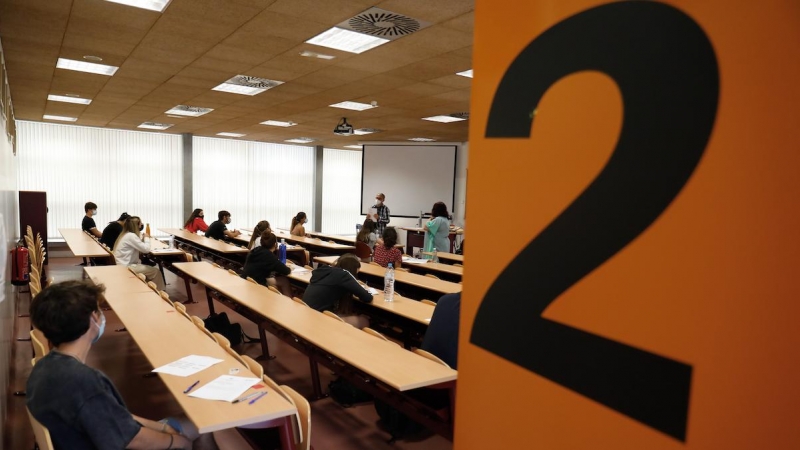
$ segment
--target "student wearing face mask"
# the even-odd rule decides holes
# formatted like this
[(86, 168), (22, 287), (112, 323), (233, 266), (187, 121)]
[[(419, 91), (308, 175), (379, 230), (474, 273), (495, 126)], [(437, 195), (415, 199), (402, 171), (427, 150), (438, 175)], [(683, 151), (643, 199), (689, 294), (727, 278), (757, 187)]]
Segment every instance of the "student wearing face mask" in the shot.
[(384, 204), (385, 196), (382, 192), (376, 195), (376, 201), (372, 207), (376, 212), (370, 216), (376, 223), (378, 236), (382, 236), (387, 226), (390, 222), (390, 209)]
[(131, 216), (126, 213), (127, 212), (123, 212), (117, 221), (110, 222), (103, 230), (101, 238), (99, 239), (100, 243), (104, 244), (113, 250), (115, 244), (117, 240), (123, 229), (124, 222)]
[(95, 221), (93, 217), (97, 215), (97, 205), (92, 202), (86, 202), (85, 205), (85, 215), (82, 221), (82, 230), (90, 233), (98, 238), (102, 237), (102, 233), (97, 229)]
[(194, 209), (189, 218), (184, 225), (184, 229), (192, 233), (197, 233), (198, 231), (207, 232), (208, 226), (204, 220), (204, 210), (197, 208), (199, 209)]
[(263, 233), (268, 231), (272, 232), (269, 222), (264, 220), (258, 222), (254, 228), (248, 245), (248, 249), (253, 250), (261, 245), (261, 237)]
[(226, 225), (231, 223), (231, 213), (224, 210), (218, 212), (218, 220), (213, 222), (212, 223), (205, 232), (205, 236), (213, 239), (222, 240), (226, 237), (233, 238), (238, 236), (242, 233), (236, 230), (231, 231), (227, 229)]
[(52, 351), (35, 363), (28, 379), (26, 389), (26, 402), (32, 416), (48, 429), (55, 448), (64, 449), (192, 449), (192, 440), (198, 436), (192, 423), (175, 419), (166, 419), (160, 422), (146, 419), (131, 414), (113, 383), (101, 372), (86, 365), (87, 356), (92, 346), (103, 334), (106, 322), (99, 305), (104, 288), (79, 281), (67, 281), (47, 287), (33, 299), (30, 308), (30, 316), (34, 326), (41, 331), (53, 346)]
[(242, 275), (243, 278), (250, 277), (258, 283), (265, 286), (271, 285), (276, 287), (285, 295), (291, 297), (292, 293), (287, 276), (291, 273), (291, 269), (281, 262), (274, 253), (277, 248), (277, 237), (270, 231), (265, 231), (261, 234), (260, 241), (261, 245), (253, 249), (248, 255), (245, 262)]
[(129, 266), (134, 272), (144, 274), (148, 282), (152, 280), (160, 291), (165, 289), (164, 281), (161, 273), (157, 267), (141, 264), (140, 253), (150, 253), (150, 235), (141, 236), (141, 232), (144, 227), (139, 216), (132, 216), (128, 218), (123, 226), (123, 230), (113, 247), (114, 249), (113, 253), (117, 265)]
[(299, 212), (296, 216), (292, 218), (290, 230), (290, 234), (295, 236), (304, 237), (306, 233), (303, 224), (308, 223), (307, 217), (305, 212)]

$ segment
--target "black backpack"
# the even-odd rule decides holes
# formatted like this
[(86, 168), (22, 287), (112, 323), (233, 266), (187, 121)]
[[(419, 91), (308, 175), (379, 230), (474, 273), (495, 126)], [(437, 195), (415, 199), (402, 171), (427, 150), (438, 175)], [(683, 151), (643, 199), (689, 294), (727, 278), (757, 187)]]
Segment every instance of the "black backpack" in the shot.
[(373, 396), (354, 386), (343, 378), (339, 377), (328, 384), (330, 397), (340, 405), (345, 408), (348, 408), (355, 404), (371, 401)]
[(420, 432), (424, 427), (417, 423), (401, 412), (383, 401), (376, 399), (374, 403), (376, 411), (379, 415), (380, 421), (386, 431), (390, 433), (391, 438), (387, 443), (393, 443), (397, 440)]
[(231, 346), (237, 345), (243, 342), (248, 343), (256, 341), (245, 334), (240, 324), (236, 323), (231, 323), (226, 313), (222, 312), (217, 314), (212, 314), (204, 320), (204, 324), (207, 330), (218, 333), (227, 338), (230, 342)]

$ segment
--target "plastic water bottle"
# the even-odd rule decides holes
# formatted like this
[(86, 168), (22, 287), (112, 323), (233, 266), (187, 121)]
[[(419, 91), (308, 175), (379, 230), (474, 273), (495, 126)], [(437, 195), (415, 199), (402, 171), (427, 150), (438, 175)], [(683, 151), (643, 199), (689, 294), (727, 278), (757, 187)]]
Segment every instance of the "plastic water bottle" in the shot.
[(392, 302), (394, 294), (394, 279), (395, 281), (393, 264), (389, 263), (386, 269), (384, 280), (384, 300), (388, 302)]
[(287, 247), (285, 241), (285, 239), (281, 239), (281, 242), (279, 246), (279, 259), (281, 263), (285, 264), (287, 259)]
[(432, 262), (437, 263), (439, 262), (438, 253), (436, 248), (434, 246), (432, 258)]

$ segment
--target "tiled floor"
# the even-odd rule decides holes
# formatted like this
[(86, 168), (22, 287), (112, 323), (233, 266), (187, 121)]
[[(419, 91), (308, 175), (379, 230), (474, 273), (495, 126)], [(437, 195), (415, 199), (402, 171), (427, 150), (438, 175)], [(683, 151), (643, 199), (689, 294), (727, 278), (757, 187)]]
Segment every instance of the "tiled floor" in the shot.
[[(179, 406), (157, 377), (147, 378), (141, 377), (152, 369), (132, 338), (125, 332), (115, 332), (121, 325), (113, 311), (106, 311), (107, 323), (106, 332), (90, 353), (87, 363), (107, 374), (116, 385), (132, 413), (152, 419), (181, 414)], [(330, 399), (323, 399), (312, 403), (312, 446), (317, 450), (340, 449), (370, 450), (379, 449), (418, 450), (451, 449), (453, 444), (442, 437), (426, 433), (413, 439), (388, 444), (389, 435), (376, 425), (378, 418), (371, 403), (344, 409)], [(308, 359), (297, 351), (268, 334), (270, 351), (278, 357), (271, 361), (262, 361), (266, 373), (280, 384), (287, 384), (308, 398), (312, 392)], [(7, 449), (22, 450), (33, 449), (34, 442), (24, 407), (24, 397), (9, 397), (8, 427), (3, 431)], [(31, 347), (29, 342), (15, 342), (10, 391), (23, 390), (30, 370)], [(81, 278), (82, 268), (78, 258), (53, 258), (47, 270), (56, 282)], [(183, 282), (167, 271), (167, 290), (172, 300), (181, 301), (187, 299)], [(241, 323), (248, 335), (257, 337), (257, 326), (219, 304), (215, 304), (217, 312), (226, 311), (232, 321)], [(208, 316), (207, 303), (202, 302), (186, 306), (189, 313), (202, 317)], [(237, 350), (256, 358), (260, 353), (259, 343), (241, 345)], [(27, 336), (29, 322), (27, 318), (18, 318), (15, 332), (17, 337)], [(194, 449), (216, 449), (213, 439), (205, 435), (195, 443)], [(201, 300), (206, 298), (202, 285), (192, 285), (194, 298)], [(332, 378), (330, 372), (321, 367), (320, 371), (324, 387)], [(20, 310), (27, 311), (29, 297), (23, 293), (19, 303)]]

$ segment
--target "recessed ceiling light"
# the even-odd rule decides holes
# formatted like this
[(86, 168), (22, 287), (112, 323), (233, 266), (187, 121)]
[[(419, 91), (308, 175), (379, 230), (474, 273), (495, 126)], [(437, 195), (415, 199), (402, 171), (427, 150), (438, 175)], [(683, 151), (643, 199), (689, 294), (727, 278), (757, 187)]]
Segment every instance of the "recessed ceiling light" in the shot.
[(266, 121), (260, 123), (260, 124), (272, 126), (285, 127), (290, 127), (298, 124), (291, 121), (286, 122), (273, 120), (268, 120)]
[(167, 114), (173, 114), (177, 115), (184, 116), (198, 117), (204, 115), (213, 111), (213, 108), (206, 108), (193, 106), (183, 105), (178, 105), (165, 112)]
[(79, 98), (71, 96), (65, 96), (49, 94), (48, 96), (48, 100), (51, 101), (71, 103), (89, 105), (92, 101), (91, 99), (87, 99)]
[(467, 120), (466, 118), (460, 117), (455, 117), (448, 115), (439, 115), (423, 118), (422, 120), (444, 123), (456, 122), (461, 121)]
[(246, 134), (233, 133), (227, 132), (221, 132), (216, 134), (217, 136), (234, 137), (242, 137), (246, 135)]
[(456, 75), (459, 75), (464, 77), (473, 78), (473, 69), (470, 69), (465, 71), (456, 73)]
[(359, 54), (371, 49), (389, 42), (389, 40), (336, 27), (334, 27), (306, 41), (306, 43), (317, 45), (347, 52)]
[(168, 124), (152, 122), (144, 122), (137, 127), (139, 128), (148, 129), (163, 130), (167, 129), (173, 126), (173, 124)]
[(62, 58), (58, 58), (57, 64), (57, 68), (104, 75), (113, 76), (119, 67), (80, 61)]
[(345, 148), (357, 149), (361, 149), (364, 148), (360, 145), (346, 145)]
[(285, 140), (285, 142), (298, 143), (308, 143), (316, 141), (314, 140), (316, 139), (305, 137), (301, 137), (297, 138)]
[(383, 131), (383, 130), (371, 128), (363, 128), (361, 129), (355, 129), (354, 132), (355, 135), (365, 135), (379, 132)]
[(91, 62), (100, 62), (104, 59), (102, 57), (91, 55), (84, 55), (83, 58), (84, 59)]
[(408, 139), (409, 141), (422, 142), (434, 142), (435, 140), (435, 139), (419, 137), (414, 137), (416, 138), (412, 138)]
[(158, 12), (163, 12), (167, 5), (169, 4), (170, 0), (105, 0), (107, 1), (126, 5)]
[(329, 105), (331, 107), (341, 108), (344, 109), (360, 111), (371, 109), (377, 107), (370, 104), (348, 101), (338, 103)]
[(242, 75), (238, 75), (211, 89), (213, 90), (251, 96), (256, 95), (283, 83), (282, 81), (278, 81)]
[(302, 51), (301, 53), (300, 51), (300, 56), (315, 58), (327, 60), (331, 60), (335, 58), (335, 56), (331, 55), (322, 54), (310, 51)]
[(77, 121), (77, 118), (71, 117), (62, 116), (50, 115), (43, 115), (43, 119), (48, 120), (64, 121), (69, 122), (73, 122)]

